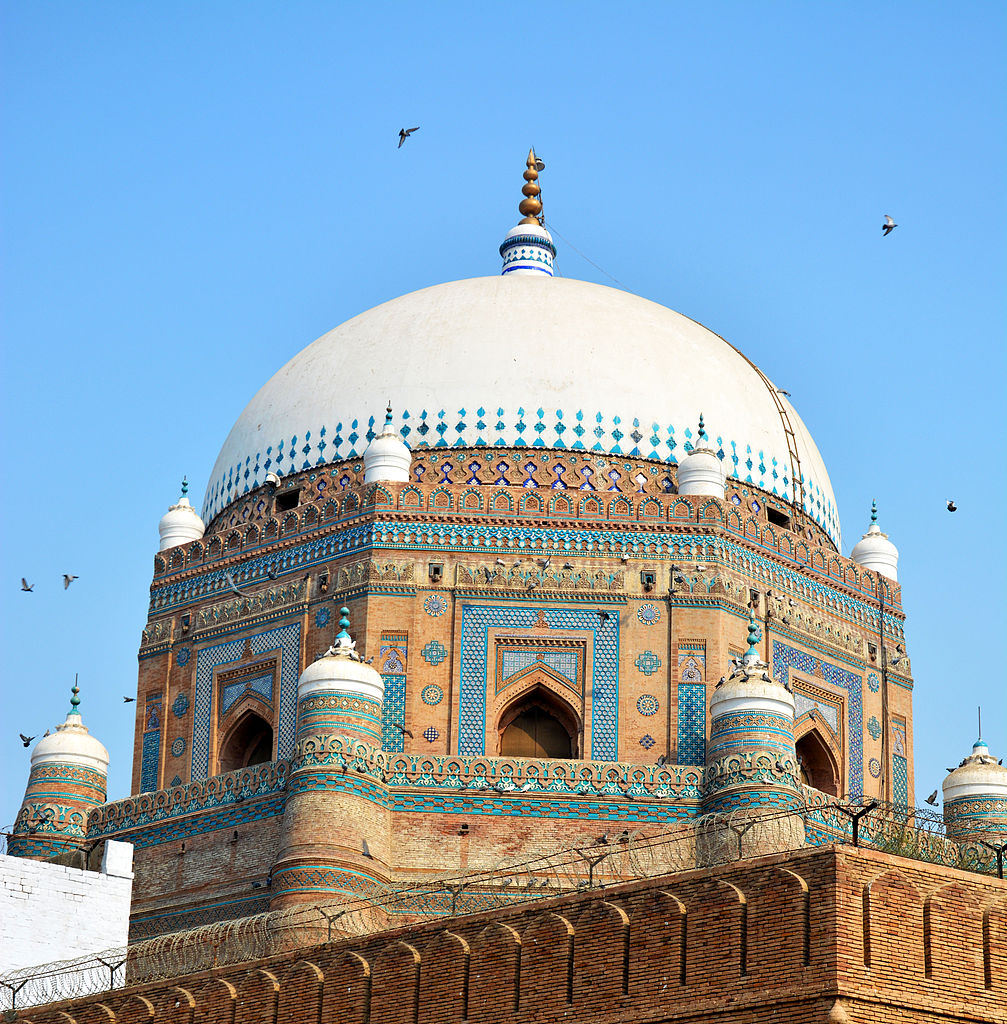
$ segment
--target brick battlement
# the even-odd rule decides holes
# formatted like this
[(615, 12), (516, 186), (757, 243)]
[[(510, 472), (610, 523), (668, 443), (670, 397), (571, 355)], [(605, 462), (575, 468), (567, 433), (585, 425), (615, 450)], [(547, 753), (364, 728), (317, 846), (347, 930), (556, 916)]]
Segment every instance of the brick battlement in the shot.
[(768, 856), (711, 869), (690, 871), (510, 908), (318, 944), (325, 932), (300, 927), (299, 948), (262, 960), (141, 985), (21, 1016), (34, 1024), (101, 1020), (119, 1023), (142, 1021), (278, 1024), (416, 1024), (463, 1021), (512, 1024), (567, 1020), (585, 1024), (721, 1021), (743, 1024), (819, 1021), (930, 1024), (946, 1020), (1002, 1021), (1007, 1013), (1007, 882), (863, 850), (829, 847)]

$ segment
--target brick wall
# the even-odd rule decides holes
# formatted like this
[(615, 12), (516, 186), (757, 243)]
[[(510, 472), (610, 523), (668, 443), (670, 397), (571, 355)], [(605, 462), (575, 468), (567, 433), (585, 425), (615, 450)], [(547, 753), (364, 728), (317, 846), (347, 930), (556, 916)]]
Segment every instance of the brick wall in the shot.
[(34, 1024), (155, 1021), (213, 1024), (452, 1024), (529, 1024), (567, 1020), (585, 1024), (625, 1024), (653, 1022), (872, 1022), (1003, 1021), (1007, 1016), (1007, 882), (846, 847), (778, 854), (710, 870), (692, 871), (514, 908), (299, 949), (284, 956), (141, 987), (21, 1016)]
[(132, 848), (126, 843), (108, 842), (101, 872), (0, 855), (0, 973), (97, 952), (126, 944), (133, 874), (130, 867)]

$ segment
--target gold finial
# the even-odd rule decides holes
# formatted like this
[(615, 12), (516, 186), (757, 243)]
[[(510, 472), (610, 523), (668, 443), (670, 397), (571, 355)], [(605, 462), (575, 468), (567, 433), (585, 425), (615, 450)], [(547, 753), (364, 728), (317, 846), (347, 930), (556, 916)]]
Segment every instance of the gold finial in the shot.
[(544, 166), (536, 157), (532, 147), (529, 152), (523, 176), (526, 182), (522, 189), (522, 193), (526, 197), (519, 205), (519, 212), (524, 215), (521, 224), (541, 224), (542, 203), (539, 197), (542, 189), (536, 184), (539, 172)]

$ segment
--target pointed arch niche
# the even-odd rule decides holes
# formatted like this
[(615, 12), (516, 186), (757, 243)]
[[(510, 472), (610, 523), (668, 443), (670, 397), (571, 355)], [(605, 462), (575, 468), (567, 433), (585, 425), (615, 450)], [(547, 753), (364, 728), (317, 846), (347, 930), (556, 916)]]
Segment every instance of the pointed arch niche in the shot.
[(839, 765), (831, 745), (825, 735), (813, 726), (796, 740), (796, 752), (799, 759), (802, 781), (807, 785), (832, 796), (840, 796), (841, 776)]
[(540, 683), (534, 683), (505, 707), (499, 718), (497, 731), (498, 753), (503, 757), (558, 759), (571, 759), (579, 756), (580, 721), (578, 715), (569, 704), (550, 689)]
[(272, 726), (254, 710), (248, 709), (241, 714), (224, 736), (219, 746), (218, 769), (219, 774), (254, 765), (273, 761), (274, 737)]

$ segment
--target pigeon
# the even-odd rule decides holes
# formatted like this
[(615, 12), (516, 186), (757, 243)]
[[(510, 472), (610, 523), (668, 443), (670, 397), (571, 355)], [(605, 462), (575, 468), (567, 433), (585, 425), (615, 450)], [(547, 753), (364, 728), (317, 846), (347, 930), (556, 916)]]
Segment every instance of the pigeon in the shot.
[(504, 566), (506, 565), (505, 561), (501, 558), (497, 558), (494, 563), (499, 566)]
[(786, 773), (786, 767), (781, 761), (777, 759), (775, 763), (775, 767), (778, 772), (782, 773)]
[(397, 148), (401, 148), (405, 140), (415, 132), (419, 130), (419, 126), (408, 129), (400, 129), (399, 134), (399, 140)]
[(536, 589), (540, 585), (538, 580), (531, 580), (527, 586), (527, 590), (530, 591)]
[(270, 565), (267, 569), (267, 576), (270, 580), (274, 580), (277, 578), (278, 574), (276, 567), (274, 565)]
[(537, 559), (537, 564), (543, 569), (547, 569), (551, 561), (551, 555), (544, 559)]
[(636, 799), (636, 795), (630, 791), (628, 790), (622, 792), (625, 799), (632, 801)]
[(883, 236), (886, 236), (898, 226), (889, 215), (885, 215), (885, 223), (882, 227)]
[(361, 845), (362, 849), (361, 851), (364, 857), (371, 859), (374, 859), (369, 849), (366, 839), (361, 839)]
[(935, 789), (931, 795), (926, 798), (926, 803), (930, 805), (935, 805), (937, 801), (938, 791)]
[(606, 833), (596, 838), (593, 844), (594, 846), (603, 845), (607, 845), (609, 842), (608, 834)]
[(574, 570), (574, 564), (568, 561), (563, 563), (563, 570)]
[(231, 573), (229, 572), (225, 572), (225, 578), (230, 590), (239, 596), (245, 597), (249, 595), (238, 587)]
[(661, 754), (657, 760), (657, 766), (663, 766), (668, 763), (668, 754)]
[(626, 564), (630, 560), (629, 556), (624, 554), (625, 555), (622, 555), (620, 559), (622, 563)]
[(126, 703), (135, 702), (136, 698), (128, 696), (123, 696), (123, 702)]
[(399, 731), (402, 735), (407, 736), (414, 739), (414, 734), (409, 730), (403, 726), (397, 723), (391, 723), (393, 727)]
[(27, 736), (23, 734), (19, 733), (19, 736), (22, 742), (24, 747), (27, 748), (35, 738), (34, 736)]
[(956, 769), (949, 767), (945, 770), (949, 773), (953, 772)]
[(957, 511), (957, 505), (953, 500), (949, 499), (946, 504), (947, 510), (952, 513)]
[(29, 585), (25, 578), (23, 576), (21, 579), (21, 590), (25, 592), (33, 592), (34, 585)]
[(786, 397), (791, 397), (790, 392), (783, 389), (777, 388), (777, 393), (778, 393)]
[(63, 575), (64, 589), (68, 589), (72, 582), (78, 578), (78, 576), (64, 573)]
[(602, 623), (609, 621), (610, 617), (610, 613), (603, 610), (598, 613)]

